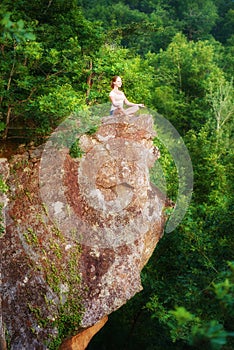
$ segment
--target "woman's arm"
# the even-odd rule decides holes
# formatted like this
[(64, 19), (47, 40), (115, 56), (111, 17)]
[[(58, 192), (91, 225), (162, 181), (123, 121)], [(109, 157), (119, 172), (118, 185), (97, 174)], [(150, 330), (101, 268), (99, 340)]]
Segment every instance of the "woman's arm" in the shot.
[(127, 100), (126, 95), (125, 98), (124, 103), (129, 106), (133, 106), (144, 107), (144, 104), (141, 104), (133, 103)]

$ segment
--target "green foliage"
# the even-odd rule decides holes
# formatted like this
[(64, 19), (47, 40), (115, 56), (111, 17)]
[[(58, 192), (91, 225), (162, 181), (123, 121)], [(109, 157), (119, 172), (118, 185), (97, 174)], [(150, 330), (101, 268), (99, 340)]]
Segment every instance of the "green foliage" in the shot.
[[(78, 7), (71, 2), (68, 6), (69, 10), (66, 18), (53, 15), (62, 9), (61, 5), (58, 0), (47, 7), (49, 13), (55, 5), (56, 11), (50, 18), (50, 24), (39, 23), (43, 12), (43, 4), (37, 15), (40, 20), (32, 21), (36, 37), (25, 37), (27, 40), (15, 41), (3, 37), (3, 48), (0, 69), (3, 73), (3, 81), (0, 85), (1, 103), (2, 103), (1, 126), (5, 126), (5, 131), (3, 135), (6, 138), (14, 123), (14, 128), (22, 129), (22, 125), (26, 125), (31, 133), (31, 137), (48, 135), (60, 122), (72, 112), (76, 112), (84, 107), (85, 103), (87, 86), (84, 82), (87, 78), (85, 71), (90, 58), (99, 46), (103, 39), (100, 31), (84, 18)], [(87, 45), (90, 45), (93, 39), (93, 53), (89, 48), (87, 53)], [(57, 40), (58, 32), (62, 38)], [(22, 18), (26, 17), (22, 10)], [(14, 26), (16, 33), (19, 28)], [(21, 6), (16, 4), (15, 9)], [(30, 133), (24, 137), (30, 137)], [(44, 36), (45, 31), (49, 34)], [(29, 10), (32, 4), (28, 5)], [(59, 17), (61, 21), (57, 23)]]
[(5, 40), (12, 40), (18, 42), (30, 40), (35, 40), (35, 36), (33, 33), (32, 28), (25, 28), (25, 22), (21, 19), (15, 22), (11, 20), (12, 13), (8, 12), (4, 13), (0, 11), (1, 18), (0, 23), (0, 31), (2, 35), (2, 39)]
[(213, 283), (213, 290), (216, 295), (216, 297), (219, 301), (220, 302), (221, 312), (222, 310), (224, 317), (225, 315), (224, 311), (225, 309), (229, 315), (230, 313), (230, 316), (234, 317), (234, 307), (233, 309), (234, 301), (234, 261), (228, 261), (228, 265), (229, 269), (228, 270), (224, 270), (220, 275), (220, 281), (215, 283)]
[(166, 146), (161, 143), (158, 138), (154, 138), (154, 144), (160, 151), (160, 157), (159, 159), (150, 170), (150, 178), (153, 183), (164, 193), (171, 199), (175, 201), (177, 196), (178, 186), (178, 181), (174, 181), (177, 177), (177, 171), (175, 163), (172, 156)]
[(4, 204), (0, 203), (0, 239), (5, 231), (4, 223), (3, 210), (3, 205)]
[(233, 132), (233, 127), (232, 118), (234, 114), (234, 97), (233, 80), (229, 82), (223, 79), (220, 79), (215, 82), (210, 82), (209, 87), (207, 94), (207, 99), (211, 106), (213, 113), (217, 138), (217, 147), (219, 142), (222, 142), (223, 137), (225, 134), (229, 137)]
[[(73, 246), (70, 250), (68, 254), (69, 257), (67, 266), (61, 268), (52, 264), (48, 261), (47, 279), (49, 284), (53, 290), (58, 292), (60, 296), (59, 314), (57, 318), (54, 322), (54, 326), (56, 326), (58, 330), (58, 336), (49, 343), (48, 348), (51, 350), (57, 349), (64, 339), (77, 333), (82, 319), (83, 311), (83, 307), (79, 289), (79, 285), (81, 281), (77, 270), (79, 255), (80, 257), (81, 248), (78, 242), (74, 242)], [(57, 255), (58, 260), (62, 260), (62, 255)], [(58, 251), (59, 247), (55, 245), (53, 249)], [(61, 291), (61, 285), (64, 285), (64, 291)]]
[(162, 115), (170, 120), (179, 132), (183, 134), (190, 129), (199, 129), (202, 123), (203, 125), (210, 115), (210, 107), (205, 98), (209, 86), (224, 78), (222, 71), (218, 66), (216, 62), (216, 46), (207, 41), (200, 42), (187, 41), (183, 35), (177, 34), (166, 50), (162, 51), (158, 54), (147, 54), (149, 65), (155, 67), (154, 92), (151, 103), (157, 110)]
[[(234, 337), (234, 331), (231, 332), (224, 329), (223, 322), (223, 316), (219, 322), (215, 320), (203, 321), (198, 317), (195, 316), (182, 307), (177, 307), (175, 311), (169, 311), (169, 315), (173, 316), (175, 323), (170, 321), (166, 323), (171, 329), (171, 336), (177, 338), (184, 338), (189, 345), (192, 345), (197, 347), (202, 346), (207, 349), (222, 349), (223, 345), (228, 344), (228, 337)], [(225, 280), (220, 282), (214, 283), (213, 284), (212, 290), (215, 294), (218, 301), (217, 308), (220, 309), (222, 315), (224, 307), (226, 310), (225, 315), (231, 317), (233, 320), (234, 286), (234, 273), (233, 262), (229, 262), (230, 270), (220, 273), (222, 277), (226, 276)], [(234, 330), (230, 324), (229, 322), (228, 329)]]
[(214, 26), (218, 17), (217, 12), (217, 8), (213, 0), (197, 0), (195, 1), (187, 0), (182, 3), (178, 1), (175, 1), (176, 5), (177, 5), (175, 9), (178, 17), (183, 23), (183, 31), (185, 32), (189, 39), (206, 39), (209, 33)]
[(38, 246), (38, 238), (36, 233), (30, 228), (28, 228), (27, 232), (24, 233), (24, 237), (27, 243), (30, 245)]
[[(48, 341), (47, 348), (53, 350), (58, 349), (59, 346), (66, 337), (76, 334), (81, 322), (83, 311), (83, 306), (79, 286), (81, 281), (78, 269), (79, 258), (81, 251), (81, 245), (74, 239), (69, 249), (64, 251), (64, 247), (65, 239), (61, 232), (55, 227), (53, 231), (54, 235), (48, 240), (46, 245), (43, 248), (41, 240), (38, 237), (38, 233), (33, 230), (33, 228), (29, 227), (23, 236), (26, 244), (35, 251), (40, 251), (41, 262), (36, 264), (35, 268), (39, 269), (43, 271), (47, 282), (49, 286), (58, 297), (58, 302), (57, 306), (58, 310), (58, 314), (52, 319), (43, 315), (40, 308), (36, 307), (33, 305), (28, 305), (30, 312), (32, 312), (38, 323), (42, 327), (46, 327), (48, 323), (53, 323), (53, 327), (58, 330), (58, 334), (52, 336)], [(45, 295), (44, 298), (49, 307), (51, 302)], [(65, 253), (67, 257), (63, 257)], [(35, 331), (32, 326), (32, 331)]]
[[(212, 46), (212, 42), (186, 43), (185, 39), (179, 35), (174, 36), (178, 31), (191, 32), (187, 37), (198, 36), (197, 24), (201, 30), (200, 20), (204, 21), (202, 31), (208, 33), (218, 15), (216, 10), (221, 11), (222, 4), (211, 4), (211, 0), (194, 2), (186, 1), (184, 5), (166, 1), (148, 4), (116, 3), (103, 1), (103, 5), (91, 2), (78, 5), (73, 1), (66, 2), (66, 6), (59, 0), (46, 4), (41, 0), (36, 5), (26, 0), (12, 4), (8, 0), (4, 0), (2, 10), (2, 56), (0, 68), (4, 80), (0, 83), (0, 90), (2, 109), (0, 129), (4, 129), (3, 137), (17, 129), (19, 136), (29, 138), (36, 134), (43, 137), (51, 132), (69, 113), (83, 108), (86, 103), (91, 105), (108, 101), (109, 82), (113, 75), (120, 74), (124, 79), (124, 88), (129, 97), (142, 101), (149, 107), (155, 108), (173, 122), (181, 131), (199, 125), (209, 113), (207, 106), (203, 100), (209, 76), (220, 76), (215, 60), (214, 50), (218, 48)], [(134, 56), (136, 51), (144, 55), (149, 51), (157, 53), (161, 48), (165, 49), (156, 56), (148, 56), (147, 60)], [(226, 4), (224, 16), (232, 10), (231, 4)], [(120, 45), (121, 39), (127, 50)], [(27, 135), (23, 132), (26, 125)], [(178, 14), (179, 21), (174, 17)], [(113, 18), (110, 24), (110, 14)], [(189, 12), (190, 17), (185, 18)]]
[(59, 320), (57, 321), (58, 327), (58, 337), (52, 341), (50, 343), (48, 348), (51, 350), (56, 350), (64, 339), (68, 336), (76, 334), (79, 328), (82, 318), (82, 314), (79, 307), (77, 307), (77, 301), (79, 300), (70, 300), (63, 303), (65, 304), (61, 306), (59, 316)]
[(81, 158), (84, 152), (81, 149), (79, 143), (79, 139), (77, 139), (72, 145), (70, 148), (70, 150), (69, 154), (70, 154), (72, 158)]
[(0, 195), (2, 193), (6, 193), (8, 191), (8, 187), (4, 180), (3, 179), (1, 175), (0, 176)]
[[(0, 239), (5, 231), (4, 220), (4, 212), (3, 214), (4, 207), (4, 203), (0, 202)], [(8, 189), (8, 186), (7, 186), (0, 173), (0, 197), (3, 194), (7, 193)]]
[(177, 307), (175, 311), (171, 311), (170, 314), (174, 317), (173, 321), (168, 323), (168, 324), (171, 329), (172, 340), (175, 336), (174, 342), (178, 336), (186, 341), (187, 344), (197, 348), (201, 347), (204, 349), (211, 349), (218, 350), (222, 349), (223, 345), (227, 344), (227, 336), (234, 336), (234, 332), (228, 332), (224, 330), (223, 325), (213, 320), (205, 324), (202, 324), (201, 320), (192, 314), (182, 307)]

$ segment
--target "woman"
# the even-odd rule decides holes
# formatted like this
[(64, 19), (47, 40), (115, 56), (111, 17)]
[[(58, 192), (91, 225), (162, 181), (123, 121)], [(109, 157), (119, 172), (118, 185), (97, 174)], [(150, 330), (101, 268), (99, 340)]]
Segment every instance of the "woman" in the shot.
[[(122, 87), (122, 81), (120, 77), (115, 75), (112, 79), (111, 83), (111, 87), (112, 89), (109, 95), (110, 99), (112, 103), (111, 106), (110, 115), (120, 114), (127, 115), (134, 113), (140, 108), (138, 107), (144, 107), (144, 104), (139, 104), (133, 103), (128, 101), (124, 93), (118, 89)], [(125, 110), (124, 110), (123, 106), (125, 104), (132, 107)]]

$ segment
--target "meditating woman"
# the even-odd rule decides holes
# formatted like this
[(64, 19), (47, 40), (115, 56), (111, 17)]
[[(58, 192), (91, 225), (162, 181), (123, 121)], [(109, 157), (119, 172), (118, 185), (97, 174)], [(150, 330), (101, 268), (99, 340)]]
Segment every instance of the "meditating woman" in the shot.
[[(124, 93), (120, 90), (119, 89), (122, 85), (122, 81), (120, 77), (115, 75), (112, 79), (111, 83), (111, 87), (112, 89), (109, 95), (110, 99), (112, 103), (111, 106), (110, 115), (114, 115), (118, 114), (123, 115), (129, 115), (135, 113), (139, 108), (140, 107), (144, 107), (144, 104), (138, 104), (128, 101)], [(125, 109), (124, 108), (124, 104), (125, 104), (132, 107)]]

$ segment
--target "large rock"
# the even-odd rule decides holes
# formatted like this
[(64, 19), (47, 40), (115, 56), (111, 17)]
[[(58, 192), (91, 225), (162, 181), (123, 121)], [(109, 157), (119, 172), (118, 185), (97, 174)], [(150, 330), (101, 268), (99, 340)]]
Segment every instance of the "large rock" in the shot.
[(8, 202), (5, 209), (6, 231), (1, 240), (1, 281), (2, 307), (1, 340), (3, 345), (7, 334), (11, 349), (22, 350), (47, 349), (52, 344), (59, 344), (67, 336), (75, 335), (83, 329), (92, 326), (122, 305), (142, 289), (140, 278), (140, 272), (150, 257), (163, 232), (165, 197), (149, 180), (149, 169), (159, 157), (158, 149), (153, 146), (152, 140), (155, 135), (152, 117), (148, 115), (124, 118), (104, 118), (102, 124), (94, 135), (83, 135), (80, 139), (80, 146), (84, 155), (78, 159), (70, 158), (69, 149), (60, 147), (52, 139), (43, 146), (17, 155), (10, 161), (10, 175), (6, 165), (4, 169), (9, 185)]

